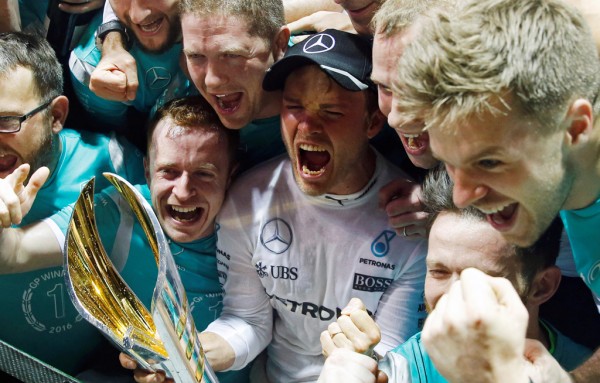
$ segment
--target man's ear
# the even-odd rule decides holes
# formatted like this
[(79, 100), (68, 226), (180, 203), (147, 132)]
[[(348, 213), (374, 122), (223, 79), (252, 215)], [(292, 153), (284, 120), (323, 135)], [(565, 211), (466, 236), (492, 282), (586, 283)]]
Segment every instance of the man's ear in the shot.
[(367, 135), (369, 139), (370, 139), (376, 136), (382, 129), (387, 120), (384, 114), (378, 108), (373, 112), (371, 114), (368, 122)]
[(189, 70), (187, 64), (187, 58), (185, 54), (182, 49), (179, 58), (179, 64), (182, 71), (188, 80), (191, 80), (191, 75), (190, 77)]
[(538, 306), (549, 300), (555, 293), (559, 286), (561, 279), (561, 272), (559, 268), (555, 266), (551, 266), (540, 272), (535, 277), (527, 298), (527, 302), (535, 306)]
[(50, 106), (50, 112), (52, 116), (52, 129), (55, 134), (59, 132), (63, 129), (64, 124), (68, 115), (69, 109), (69, 102), (67, 97), (61, 95), (55, 98), (52, 102)]
[(589, 140), (592, 133), (593, 125), (593, 108), (589, 101), (585, 99), (577, 99), (570, 105), (565, 118), (565, 123), (567, 124), (566, 131), (567, 137), (571, 144), (573, 145), (585, 142)]
[(282, 26), (278, 32), (273, 43), (273, 52), (274, 62), (276, 62), (283, 57), (287, 50), (291, 32), (287, 26)]

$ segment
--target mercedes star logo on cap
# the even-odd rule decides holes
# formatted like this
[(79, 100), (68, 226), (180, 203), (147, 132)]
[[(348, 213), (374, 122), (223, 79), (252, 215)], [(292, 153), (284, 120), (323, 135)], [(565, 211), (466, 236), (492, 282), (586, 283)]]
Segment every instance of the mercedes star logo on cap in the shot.
[(335, 47), (335, 39), (331, 35), (327, 34), (319, 34), (312, 37), (304, 44), (303, 51), (308, 54), (312, 54), (325, 52), (330, 50)]

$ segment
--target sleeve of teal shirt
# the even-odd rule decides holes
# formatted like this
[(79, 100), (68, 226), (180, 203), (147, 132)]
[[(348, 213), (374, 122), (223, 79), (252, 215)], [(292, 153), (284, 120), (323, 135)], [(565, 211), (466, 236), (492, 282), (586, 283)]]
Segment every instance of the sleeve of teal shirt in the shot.
[[(94, 209), (97, 225), (101, 233), (101, 239), (105, 249), (112, 249), (117, 233), (118, 221), (114, 219), (118, 213), (115, 204), (109, 196), (110, 191), (97, 194), (94, 198)], [(52, 222), (62, 235), (62, 238), (57, 238), (61, 244), (64, 244), (68, 227), (74, 210), (74, 204), (70, 204), (47, 219)], [(113, 188), (112, 191), (116, 192)], [(55, 234), (57, 234), (55, 229)]]

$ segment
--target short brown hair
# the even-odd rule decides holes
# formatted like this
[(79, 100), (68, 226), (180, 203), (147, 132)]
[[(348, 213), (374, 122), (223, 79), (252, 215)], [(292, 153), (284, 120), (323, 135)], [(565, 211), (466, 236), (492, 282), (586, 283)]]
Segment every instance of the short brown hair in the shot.
[(150, 151), (156, 143), (153, 142), (153, 134), (159, 121), (168, 118), (173, 120), (177, 125), (188, 129), (201, 130), (217, 133), (220, 138), (225, 138), (227, 142), (229, 160), (232, 167), (237, 163), (237, 156), (239, 144), (239, 131), (226, 128), (222, 123), (217, 114), (207, 101), (202, 96), (192, 96), (172, 100), (168, 102), (157, 111), (149, 122), (147, 132), (147, 143), (148, 151)]
[(271, 46), (281, 27), (285, 25), (285, 20), (283, 2), (280, 0), (179, 0), (180, 15), (189, 14), (200, 16), (210, 16), (216, 14), (238, 17), (246, 21), (249, 27), (248, 34), (252, 36), (259, 36)]
[(63, 75), (62, 68), (56, 57), (53, 49), (45, 39), (36, 35), (28, 34), (20, 32), (9, 32), (5, 33), (0, 33), (0, 77), (7, 77), (18, 67), (22, 67), (30, 70), (33, 76), (35, 88), (41, 101), (49, 101), (63, 93)]

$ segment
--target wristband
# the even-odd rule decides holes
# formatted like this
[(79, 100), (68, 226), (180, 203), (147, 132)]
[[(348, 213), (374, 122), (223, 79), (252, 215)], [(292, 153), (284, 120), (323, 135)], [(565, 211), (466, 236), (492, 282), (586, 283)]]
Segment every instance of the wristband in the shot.
[(123, 24), (117, 20), (112, 20), (98, 26), (96, 33), (96, 45), (99, 50), (102, 50), (102, 45), (107, 34), (114, 31), (120, 33), (123, 39), (124, 45), (124, 50), (130, 50), (132, 42), (127, 31), (127, 30)]

